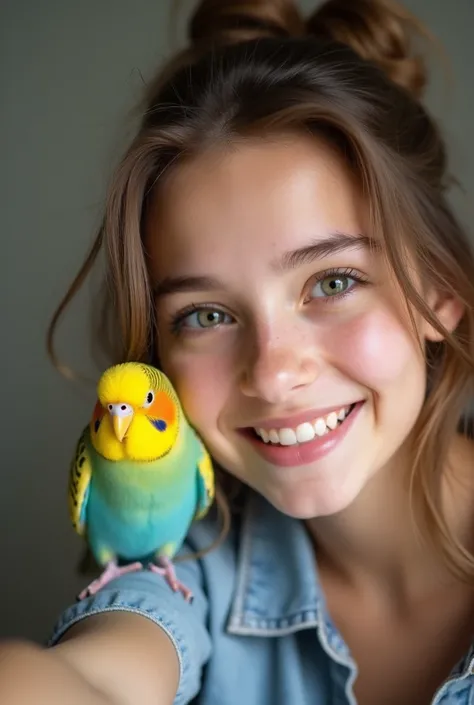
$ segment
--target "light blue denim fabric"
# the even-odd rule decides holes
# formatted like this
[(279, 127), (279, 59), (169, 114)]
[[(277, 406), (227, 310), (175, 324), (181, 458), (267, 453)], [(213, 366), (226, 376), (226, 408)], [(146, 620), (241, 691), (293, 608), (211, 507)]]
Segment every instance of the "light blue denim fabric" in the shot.
[[(241, 520), (224, 543), (203, 558), (177, 564), (178, 577), (193, 590), (196, 599), (189, 606), (179, 594), (174, 594), (160, 577), (148, 572), (126, 575), (109, 584), (95, 596), (73, 605), (63, 614), (55, 628), (50, 644), (54, 644), (71, 625), (92, 614), (121, 610), (143, 615), (162, 627), (174, 643), (180, 660), (181, 676), (175, 705), (183, 705), (192, 701), (200, 705), (356, 705), (352, 685), (356, 676), (356, 668), (346, 645), (330, 619), (319, 582), (311, 544), (302, 523), (280, 514), (261, 497), (251, 494)], [(441, 683), (431, 705), (474, 705), (474, 648), (470, 649), (445, 683)], [(218, 526), (215, 521), (205, 520), (193, 526), (185, 552), (207, 548), (216, 537)]]

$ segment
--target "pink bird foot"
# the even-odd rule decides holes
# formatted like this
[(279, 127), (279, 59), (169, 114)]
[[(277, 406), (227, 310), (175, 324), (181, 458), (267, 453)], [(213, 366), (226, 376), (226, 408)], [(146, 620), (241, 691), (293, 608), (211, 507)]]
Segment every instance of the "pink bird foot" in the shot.
[(105, 569), (101, 575), (87, 586), (78, 596), (78, 600), (82, 600), (86, 597), (94, 595), (107, 584), (114, 579), (128, 573), (137, 571), (142, 569), (143, 565), (139, 562), (134, 563), (120, 567), (119, 568), (113, 560), (106, 565)]
[(174, 567), (170, 559), (161, 555), (157, 560), (162, 564), (163, 568), (153, 563), (149, 563), (148, 567), (151, 571), (164, 577), (173, 591), (182, 593), (186, 602), (192, 603), (193, 597), (191, 590), (178, 580)]

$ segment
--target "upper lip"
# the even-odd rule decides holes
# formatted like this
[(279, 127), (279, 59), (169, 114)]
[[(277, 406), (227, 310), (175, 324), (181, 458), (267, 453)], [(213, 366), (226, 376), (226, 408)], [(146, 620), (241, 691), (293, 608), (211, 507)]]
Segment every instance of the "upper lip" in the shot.
[(286, 417), (278, 417), (257, 421), (246, 428), (259, 428), (269, 430), (279, 428), (295, 428), (299, 425), (306, 422), (312, 422), (319, 418), (323, 418), (333, 412), (337, 412), (344, 408), (349, 407), (358, 402), (349, 402), (325, 408), (316, 409), (305, 411)]

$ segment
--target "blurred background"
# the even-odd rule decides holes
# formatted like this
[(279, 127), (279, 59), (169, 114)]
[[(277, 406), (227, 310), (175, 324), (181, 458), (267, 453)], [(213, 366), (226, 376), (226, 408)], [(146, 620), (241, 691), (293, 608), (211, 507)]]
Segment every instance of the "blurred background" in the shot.
[[(42, 0), (2, 0), (0, 4), (1, 157), (0, 176), (1, 249), (0, 254), (1, 309), (0, 406), (2, 439), (0, 461), (0, 637), (17, 635), (44, 641), (60, 611), (69, 604), (86, 581), (74, 572), (83, 548), (81, 540), (74, 534), (67, 515), (65, 496), (68, 468), (77, 437), (90, 416), (95, 386), (65, 381), (52, 367), (45, 352), (45, 331), (54, 309), (89, 248), (101, 218), (106, 186), (118, 157), (133, 132), (136, 118), (133, 109), (141, 96), (143, 86), (163, 60), (183, 42), (185, 21), (193, 2), (183, 2), (175, 37), (170, 32), (170, 0)], [(464, 187), (451, 195), (462, 219), (474, 234), (472, 198), (474, 194), (474, 83), (473, 0), (405, 0), (405, 5), (418, 15), (440, 39), (451, 61), (453, 82), (448, 86), (438, 63), (426, 101), (441, 123), (451, 149), (452, 169)], [(73, 368), (95, 380), (99, 372), (90, 351), (89, 334), (90, 311), (97, 301), (98, 276), (89, 281), (60, 328), (59, 353)], [(313, 10), (316, 2), (300, 0), (303, 11)]]

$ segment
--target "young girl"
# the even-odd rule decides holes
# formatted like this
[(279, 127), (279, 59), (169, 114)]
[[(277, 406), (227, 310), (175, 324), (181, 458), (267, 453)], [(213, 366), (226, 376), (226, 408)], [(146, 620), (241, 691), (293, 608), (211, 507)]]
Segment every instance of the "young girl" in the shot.
[[(188, 414), (226, 478), (239, 484), (239, 504), (234, 508), (230, 532), (215, 550), (177, 565), (178, 576), (195, 594), (189, 605), (158, 576), (146, 571), (119, 577), (95, 595), (72, 605), (60, 618), (47, 650), (24, 643), (4, 644), (0, 669), (0, 701), (6, 703), (149, 705), (196, 702), (205, 705), (466, 705), (474, 702), (474, 443), (468, 432), (467, 412), (474, 380), (474, 262), (468, 241), (447, 202), (448, 174), (443, 139), (420, 102), (425, 79), (422, 62), (410, 54), (410, 39), (421, 27), (404, 10), (381, 0), (329, 0), (305, 23), (290, 0), (202, 0), (190, 23), (191, 46), (150, 86), (140, 128), (111, 185), (104, 221), (95, 247), (76, 283), (81, 281), (101, 247), (107, 254), (113, 328), (121, 331), (121, 348), (115, 359), (146, 360), (160, 366), (174, 382)], [(184, 552), (203, 552), (219, 536), (220, 524), (214, 516), (193, 526)]]

